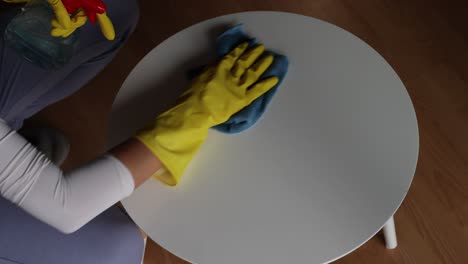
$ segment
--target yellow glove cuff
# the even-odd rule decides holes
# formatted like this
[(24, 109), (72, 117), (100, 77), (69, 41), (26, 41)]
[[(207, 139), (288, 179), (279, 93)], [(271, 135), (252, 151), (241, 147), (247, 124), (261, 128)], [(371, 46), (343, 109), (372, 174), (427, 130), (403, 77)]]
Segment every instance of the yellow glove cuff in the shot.
[[(155, 178), (170, 186), (174, 186), (178, 184), (182, 176), (185, 169), (198, 149), (198, 147), (195, 149), (182, 150), (182, 151), (176, 153), (162, 146), (157, 140), (157, 136), (155, 137), (153, 133), (148, 133), (148, 130), (138, 134), (135, 138), (141, 142), (161, 161), (165, 168), (156, 172), (153, 176)], [(199, 143), (201, 144), (203, 141)]]

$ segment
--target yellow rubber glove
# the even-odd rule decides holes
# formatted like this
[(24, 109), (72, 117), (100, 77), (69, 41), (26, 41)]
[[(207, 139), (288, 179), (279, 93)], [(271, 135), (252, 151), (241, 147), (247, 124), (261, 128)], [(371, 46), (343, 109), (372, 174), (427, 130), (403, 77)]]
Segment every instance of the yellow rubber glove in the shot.
[(278, 82), (278, 77), (273, 77), (259, 81), (259, 78), (273, 62), (273, 55), (262, 56), (265, 47), (261, 45), (247, 51), (248, 43), (242, 43), (227, 55), (215, 66), (209, 68), (193, 81), (190, 87), (179, 99), (179, 104), (157, 117), (155, 121), (135, 136), (154, 153), (164, 165), (166, 169), (158, 172), (153, 176), (165, 183), (172, 186), (178, 183), (186, 167), (203, 143), (207, 136), (209, 128), (225, 122), (233, 115), (251, 103), (260, 96), (275, 86)]
[(57, 21), (61, 28), (67, 29), (71, 28), (72, 24), (70, 16), (67, 11), (61, 0), (47, 0), (49, 4), (52, 8), (55, 15)]
[(78, 28), (84, 25), (87, 21), (87, 17), (86, 13), (82, 10), (78, 11), (73, 17), (70, 18), (70, 25), (66, 28), (57, 20), (59, 19), (53, 19), (51, 22), (53, 28), (51, 31), (51, 35), (55, 37), (63, 37), (65, 38), (69, 36)]

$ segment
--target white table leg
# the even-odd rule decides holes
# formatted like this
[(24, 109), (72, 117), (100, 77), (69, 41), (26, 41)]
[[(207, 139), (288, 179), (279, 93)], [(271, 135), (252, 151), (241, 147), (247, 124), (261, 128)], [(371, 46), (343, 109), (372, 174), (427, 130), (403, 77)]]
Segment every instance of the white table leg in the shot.
[(141, 264), (144, 264), (144, 258), (146, 249), (147, 241), (148, 237), (145, 237), (144, 239), (144, 243), (143, 252)]
[(383, 227), (383, 231), (387, 249), (395, 249), (397, 246), (397, 240), (395, 226), (393, 216), (392, 216)]

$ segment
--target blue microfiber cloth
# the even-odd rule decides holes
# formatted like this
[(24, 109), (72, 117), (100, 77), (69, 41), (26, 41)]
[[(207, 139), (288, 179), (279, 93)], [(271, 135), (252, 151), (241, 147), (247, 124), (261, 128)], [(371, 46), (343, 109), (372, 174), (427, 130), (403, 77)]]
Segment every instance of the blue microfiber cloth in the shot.
[[(276, 86), (243, 109), (231, 117), (228, 121), (212, 128), (225, 133), (239, 133), (253, 126), (263, 114), (285, 76), (288, 70), (289, 62), (287, 57), (272, 52), (268, 52), (276, 58), (273, 63), (269, 68), (260, 78), (263, 79), (274, 76), (279, 77), (279, 82)], [(253, 46), (257, 44), (255, 39), (247, 35), (243, 29), (241, 24), (233, 27), (218, 36), (216, 44), (218, 57), (223, 57), (238, 45), (243, 42), (249, 42), (249, 46)]]
[[(285, 76), (288, 70), (289, 62), (286, 56), (285, 56), (268, 51), (274, 56), (274, 62), (264, 74), (259, 79), (263, 79), (274, 76), (278, 76), (279, 80), (278, 84), (273, 88), (246, 107), (231, 117), (228, 121), (212, 128), (224, 133), (239, 133), (253, 126), (259, 119), (265, 111), (269, 103), (272, 99)], [(255, 46), (257, 43), (255, 39), (247, 35), (243, 29), (243, 25), (239, 24), (229, 29), (218, 36), (216, 43), (216, 48), (217, 56), (220, 58), (227, 54), (238, 45), (247, 41), (250, 47)]]

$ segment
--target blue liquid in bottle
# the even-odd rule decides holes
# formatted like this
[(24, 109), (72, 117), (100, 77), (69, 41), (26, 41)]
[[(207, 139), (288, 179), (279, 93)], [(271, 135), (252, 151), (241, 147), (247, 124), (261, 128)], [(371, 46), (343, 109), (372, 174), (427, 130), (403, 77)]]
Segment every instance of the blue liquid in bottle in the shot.
[(52, 28), (51, 21), (55, 16), (52, 9), (49, 5), (46, 0), (35, 0), (30, 2), (21, 10), (23, 11), (11, 20), (6, 29), (4, 36), (6, 43), (20, 54), (27, 60), (46, 69), (57, 69), (69, 62), (77, 46), (79, 37), (79, 30), (75, 31), (73, 34), (66, 38), (58, 37), (52, 37), (50, 34)]

